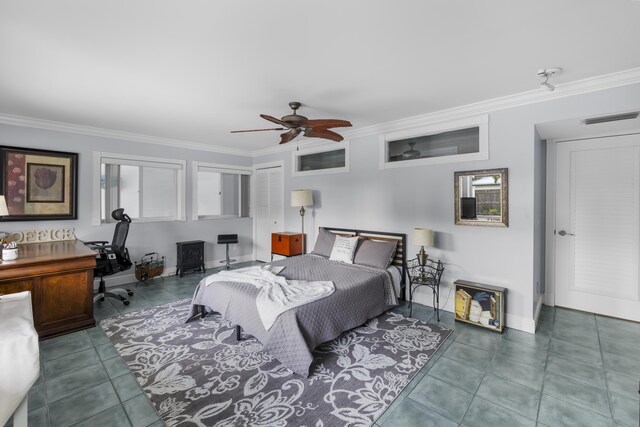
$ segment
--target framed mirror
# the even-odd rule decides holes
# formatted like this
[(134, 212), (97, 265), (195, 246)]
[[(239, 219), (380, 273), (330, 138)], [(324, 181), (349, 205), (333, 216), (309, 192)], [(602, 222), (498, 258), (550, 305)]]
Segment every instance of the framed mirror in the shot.
[(509, 222), (508, 209), (508, 168), (454, 172), (454, 178), (455, 224), (460, 225), (494, 226), (503, 227), (508, 227)]

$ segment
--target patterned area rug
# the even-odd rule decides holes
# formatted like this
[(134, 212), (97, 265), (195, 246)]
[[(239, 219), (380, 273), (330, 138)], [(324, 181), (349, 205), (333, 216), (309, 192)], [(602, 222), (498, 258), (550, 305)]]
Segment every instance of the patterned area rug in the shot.
[(449, 329), (392, 313), (386, 313), (317, 348), (314, 352), (315, 359), (309, 379), (294, 374), (263, 350), (260, 342), (250, 336), (237, 343), (233, 325), (216, 315), (184, 324), (190, 301), (184, 300), (101, 321), (101, 325), (167, 426), (303, 426), (316, 427), (339, 426), (370, 426), (379, 417), (450, 334)]

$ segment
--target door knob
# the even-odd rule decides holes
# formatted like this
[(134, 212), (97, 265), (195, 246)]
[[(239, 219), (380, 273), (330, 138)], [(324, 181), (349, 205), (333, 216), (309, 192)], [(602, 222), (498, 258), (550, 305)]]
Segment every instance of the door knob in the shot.
[(567, 235), (571, 236), (575, 236), (575, 234), (566, 232), (565, 230), (561, 230), (557, 233), (561, 236), (565, 236)]

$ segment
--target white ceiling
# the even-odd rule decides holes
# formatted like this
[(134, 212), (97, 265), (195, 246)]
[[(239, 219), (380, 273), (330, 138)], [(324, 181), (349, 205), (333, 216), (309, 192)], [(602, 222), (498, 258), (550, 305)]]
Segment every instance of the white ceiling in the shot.
[(231, 135), (228, 130), (272, 127), (258, 116), (259, 112), (279, 117), (289, 113), (287, 102), (295, 100), (304, 103), (300, 113), (311, 118), (338, 118), (352, 121), (357, 128), (536, 89), (538, 68), (561, 66), (566, 71), (550, 81), (557, 84), (640, 67), (640, 2), (629, 0), (436, 0), (390, 1), (364, 0), (311, 2), (274, 0), (214, 1), (0, 0), (0, 113), (249, 150), (275, 146), (279, 140), (277, 132)]

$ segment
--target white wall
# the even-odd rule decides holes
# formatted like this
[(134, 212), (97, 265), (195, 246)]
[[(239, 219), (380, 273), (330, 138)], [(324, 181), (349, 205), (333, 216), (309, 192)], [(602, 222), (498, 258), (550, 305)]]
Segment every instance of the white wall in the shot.
[[(540, 237), (542, 223), (544, 180), (543, 150), (535, 145), (542, 143), (535, 133), (535, 124), (563, 119), (603, 114), (640, 108), (640, 84), (562, 98), (491, 112), (489, 123), (489, 160), (383, 170), (378, 169), (378, 134), (350, 140), (351, 172), (345, 173), (300, 177), (291, 177), (291, 152), (282, 152), (255, 158), (254, 163), (283, 160), (285, 164), (285, 227), (292, 232), (300, 228), (297, 209), (289, 207), (289, 192), (294, 189), (307, 188), (314, 190), (315, 207), (309, 208), (305, 230), (315, 230), (308, 233), (309, 248), (313, 248), (318, 226), (346, 227), (409, 233), (415, 227), (427, 227), (436, 231), (435, 248), (427, 249), (429, 254), (446, 262), (441, 301), (450, 312), (453, 307), (452, 282), (457, 279), (466, 279), (507, 287), (507, 325), (532, 332), (534, 328), (534, 297), (538, 292), (535, 285), (543, 279), (544, 264), (540, 259), (543, 247)], [(453, 173), (457, 171), (509, 167), (510, 226), (506, 228), (455, 226), (453, 217)], [(431, 291), (425, 290), (415, 297), (420, 303), (431, 304)], [(409, 243), (409, 254), (418, 249)]]
[[(35, 221), (3, 222), (0, 228), (4, 231), (12, 231), (47, 228), (73, 227), (78, 238), (82, 240), (112, 240), (114, 224), (92, 226), (92, 197), (93, 187), (100, 184), (92, 182), (93, 158), (94, 151), (140, 155), (245, 166), (251, 166), (251, 157), (238, 156), (191, 150), (91, 136), (0, 124), (0, 145), (74, 152), (79, 153), (78, 206), (78, 219), (61, 221)], [(146, 223), (133, 221), (127, 243), (132, 259), (137, 260), (146, 253), (154, 251), (166, 256), (167, 268), (176, 267), (176, 242), (190, 240), (205, 240), (205, 261), (221, 260), (224, 256), (224, 245), (217, 245), (217, 234), (238, 233), (240, 244), (230, 247), (230, 254), (234, 257), (252, 257), (253, 249), (252, 218), (245, 218), (191, 221), (192, 198), (191, 187), (191, 165), (187, 164), (186, 172), (187, 180), (186, 207), (187, 221), (179, 222), (158, 222)], [(123, 274), (134, 274), (131, 270)]]

